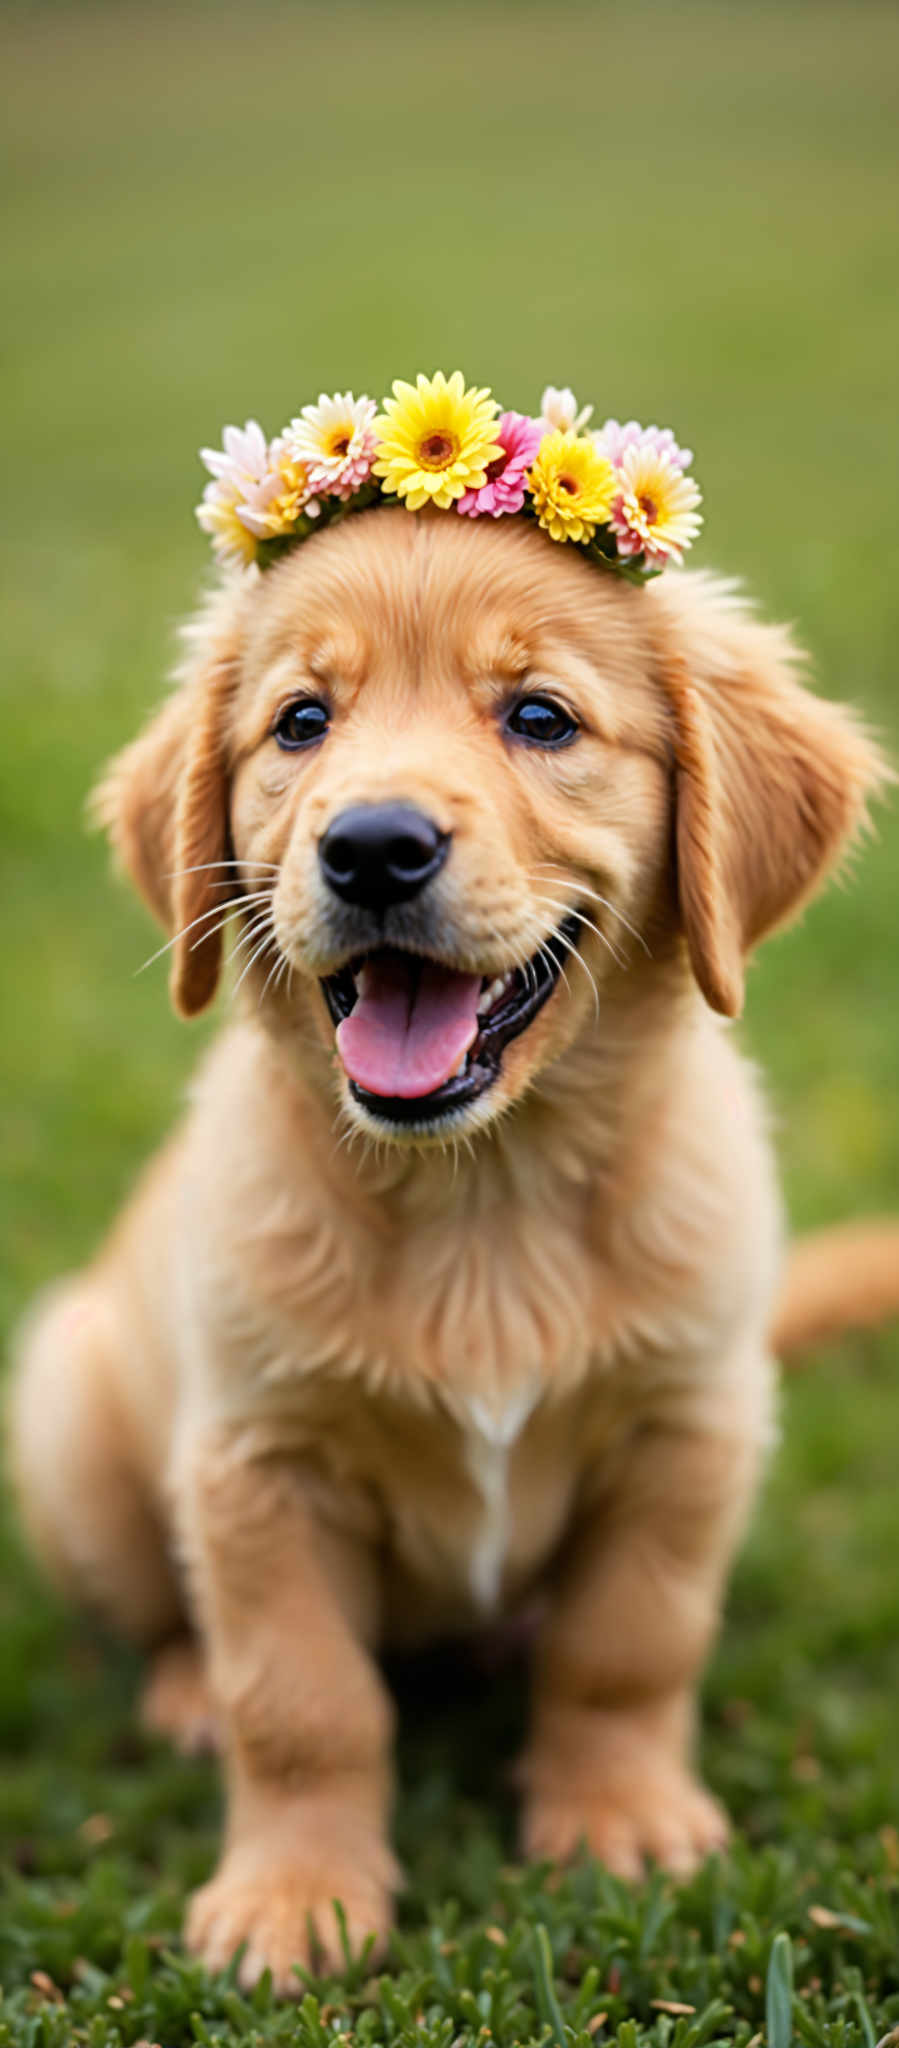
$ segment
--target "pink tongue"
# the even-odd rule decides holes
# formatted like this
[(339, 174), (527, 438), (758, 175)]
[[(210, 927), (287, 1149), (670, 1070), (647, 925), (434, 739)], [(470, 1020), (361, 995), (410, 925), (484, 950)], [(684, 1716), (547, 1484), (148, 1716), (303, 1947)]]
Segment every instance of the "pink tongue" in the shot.
[(363, 977), (364, 987), (351, 1014), (340, 1023), (336, 1036), (340, 1056), (349, 1077), (372, 1094), (388, 1097), (414, 1098), (428, 1095), (448, 1080), (478, 1034), (477, 1004), (482, 984), (481, 976), (458, 973), (431, 962), (414, 960), (400, 953), (376, 954), (367, 962)]

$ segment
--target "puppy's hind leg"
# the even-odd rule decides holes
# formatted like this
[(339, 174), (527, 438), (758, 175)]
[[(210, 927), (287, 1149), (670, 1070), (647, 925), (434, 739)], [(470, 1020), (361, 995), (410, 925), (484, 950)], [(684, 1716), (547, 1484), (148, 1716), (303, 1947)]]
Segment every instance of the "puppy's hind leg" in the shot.
[(182, 1602), (160, 1515), (138, 1464), (131, 1422), (123, 1407), (117, 1368), (126, 1341), (100, 1277), (88, 1273), (55, 1287), (36, 1307), (23, 1332), (11, 1382), (8, 1420), (12, 1473), (25, 1530), (42, 1565), (67, 1599), (94, 1610), (120, 1632), (139, 1642), (159, 1641), (182, 1626)]
[(154, 1656), (140, 1702), (140, 1721), (149, 1734), (167, 1738), (183, 1756), (196, 1756), (217, 1751), (221, 1747), (219, 1720), (209, 1681), (206, 1658), (198, 1640), (185, 1633), (162, 1645)]

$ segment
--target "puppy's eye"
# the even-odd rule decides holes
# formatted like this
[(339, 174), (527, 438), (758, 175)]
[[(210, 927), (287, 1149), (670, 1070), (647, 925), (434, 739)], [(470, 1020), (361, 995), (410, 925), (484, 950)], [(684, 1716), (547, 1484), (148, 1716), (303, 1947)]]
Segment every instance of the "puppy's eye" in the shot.
[(578, 727), (575, 719), (565, 708), (547, 695), (534, 694), (518, 699), (509, 709), (505, 722), (507, 731), (535, 745), (546, 747), (558, 747), (571, 742), (577, 735)]
[(328, 707), (318, 699), (304, 698), (290, 703), (281, 711), (274, 727), (274, 735), (282, 749), (293, 750), (309, 745), (321, 739), (327, 731), (330, 723)]

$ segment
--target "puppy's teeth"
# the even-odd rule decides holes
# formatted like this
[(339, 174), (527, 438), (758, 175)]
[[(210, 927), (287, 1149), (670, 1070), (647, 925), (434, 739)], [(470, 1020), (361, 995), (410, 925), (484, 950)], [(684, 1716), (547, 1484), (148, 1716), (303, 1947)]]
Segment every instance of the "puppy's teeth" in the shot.
[(460, 1058), (456, 1065), (448, 1077), (449, 1080), (457, 1077), (467, 1070), (469, 1062), (469, 1056), (467, 1050)]
[(354, 974), (357, 996), (363, 996), (367, 993), (370, 976), (369, 962), (364, 962), (360, 969)]
[(483, 1015), (498, 1001), (505, 991), (511, 979), (511, 974), (503, 977), (497, 977), (483, 990), (478, 1002), (477, 1011), (478, 1015)]

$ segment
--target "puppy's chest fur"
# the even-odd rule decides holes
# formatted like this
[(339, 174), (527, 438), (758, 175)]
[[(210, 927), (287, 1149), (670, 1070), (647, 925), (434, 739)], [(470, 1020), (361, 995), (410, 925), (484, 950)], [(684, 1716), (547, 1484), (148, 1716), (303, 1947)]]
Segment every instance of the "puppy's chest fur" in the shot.
[(394, 1633), (405, 1615), (416, 1616), (419, 1592), (431, 1615), (435, 1596), (444, 1605), (446, 1625), (489, 1614), (524, 1595), (558, 1544), (570, 1513), (578, 1481), (575, 1417), (571, 1399), (549, 1406), (536, 1380), (493, 1405), (475, 1395), (458, 1395), (410, 1425), (419, 1447), (404, 1475), (396, 1466), (383, 1496), (389, 1521), (392, 1568), (387, 1577), (387, 1604), (394, 1609)]
[(535, 1587), (561, 1543), (589, 1471), (591, 1487), (596, 1486), (632, 1420), (627, 1406), (611, 1389), (587, 1386), (556, 1397), (535, 1379), (496, 1401), (456, 1389), (432, 1389), (420, 1400), (401, 1389), (337, 1383), (328, 1375), (299, 1384), (271, 1418), (282, 1455), (288, 1446), (317, 1513), (358, 1534), (382, 1559), (386, 1633), (393, 1641), (412, 1640), (472, 1623), (518, 1603)]
[[(263, 1297), (267, 1341), (253, 1378), (257, 1408), (281, 1446), (290, 1442), (325, 1511), (355, 1516), (366, 1536), (378, 1541), (387, 1560), (386, 1598), (398, 1624), (390, 1632), (419, 1634), (418, 1599), (422, 1626), (463, 1624), (526, 1591), (559, 1544), (588, 1464), (595, 1470), (630, 1410), (616, 1375), (598, 1371), (601, 1332), (612, 1328), (612, 1291), (591, 1244), (589, 1199), (579, 1187), (562, 1209), (526, 1199), (398, 1220), (395, 1227), (365, 1232), (321, 1214), (255, 1241), (252, 1290)], [(271, 1350), (272, 1307), (282, 1341)]]
[(544, 1389), (577, 1383), (594, 1348), (602, 1314), (591, 1195), (583, 1186), (568, 1187), (551, 1201), (537, 1184), (523, 1191), (470, 1178), (444, 1198), (416, 1199), (415, 1191), (368, 1202), (360, 1214), (349, 1205), (283, 1199), (237, 1256), (271, 1337), (273, 1311), (284, 1352), (267, 1360), (263, 1377), (270, 1386), (322, 1368), (353, 1377), (369, 1388), (403, 1389), (414, 1403), (428, 1388), (471, 1403), (471, 1414), (510, 1442)]

